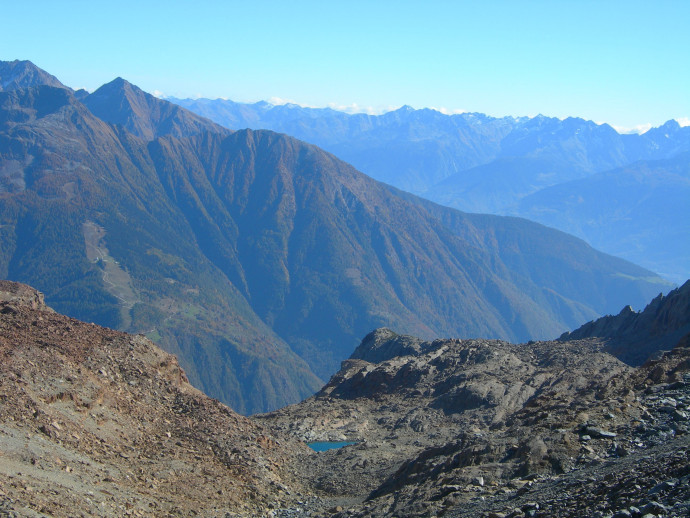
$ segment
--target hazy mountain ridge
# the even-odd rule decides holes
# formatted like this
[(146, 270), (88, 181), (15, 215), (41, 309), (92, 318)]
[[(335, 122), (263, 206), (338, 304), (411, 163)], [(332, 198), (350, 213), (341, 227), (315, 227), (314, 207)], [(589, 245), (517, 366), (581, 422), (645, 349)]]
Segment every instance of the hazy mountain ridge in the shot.
[[(0, 93), (2, 204), (0, 271), (3, 276), (37, 285), (56, 308), (81, 318), (150, 335), (179, 357), (192, 382), (243, 412), (274, 408), (308, 395), (319, 386), (315, 372), (325, 379), (370, 329), (384, 325), (428, 337), (446, 335), (505, 337), (517, 340), (555, 336), (594, 317), (617, 310), (626, 303), (641, 304), (659, 291), (661, 280), (642, 268), (598, 253), (574, 238), (519, 219), (467, 215), (404, 194), (374, 181), (328, 153), (289, 137), (266, 131), (228, 132), (116, 79), (109, 90), (114, 108), (137, 128), (148, 128), (155, 139), (137, 138), (122, 125), (103, 122), (67, 90), (43, 86)], [(539, 271), (538, 282), (529, 278)]]
[[(469, 212), (518, 215), (576, 234), (597, 248), (661, 272), (676, 282), (682, 282), (689, 277), (687, 251), (682, 249), (688, 235), (683, 223), (687, 218), (667, 216), (651, 226), (648, 213), (636, 209), (650, 204), (644, 186), (661, 178), (655, 171), (650, 179), (640, 178), (641, 189), (623, 196), (616, 189), (616, 177), (639, 161), (658, 161), (653, 169), (661, 169), (664, 160), (678, 160), (690, 151), (690, 127), (681, 127), (674, 119), (643, 134), (619, 134), (610, 126), (572, 117), (562, 120), (543, 116), (515, 118), (496, 118), (474, 113), (446, 115), (434, 110), (405, 107), (381, 115), (349, 114), (329, 109), (302, 108), (296, 105), (273, 106), (267, 103), (244, 104), (220, 99), (170, 99), (229, 128), (264, 128), (283, 132), (318, 145), (351, 163), (366, 174), (404, 190), (416, 193), (438, 203)], [(587, 196), (591, 177), (607, 171), (611, 179), (607, 185), (600, 181), (597, 185), (627, 213), (626, 219), (610, 218), (601, 227), (602, 236), (591, 226), (601, 219), (590, 211), (580, 212), (577, 206), (555, 217), (548, 206), (557, 206), (565, 195), (576, 199)], [(666, 206), (682, 212), (687, 204), (675, 201), (683, 194), (677, 192), (673, 200), (664, 200), (660, 194), (658, 207)], [(678, 182), (669, 178), (668, 189), (672, 191)], [(550, 201), (552, 195), (560, 199)]]
[(306, 108), (295, 105), (271, 105), (265, 102), (248, 104), (219, 99), (169, 99), (230, 129), (269, 129), (289, 134), (328, 150), (374, 178), (413, 193), (423, 194), (435, 184), (458, 173), (455, 183), (463, 182), (463, 171), (501, 159), (522, 157), (537, 159), (556, 168), (567, 168), (582, 176), (627, 164), (638, 160), (668, 158), (684, 151), (690, 151), (690, 128), (681, 128), (675, 120), (641, 134), (620, 134), (607, 124), (600, 124), (573, 117), (562, 120), (546, 116), (497, 118), (478, 113), (467, 113), (448, 115), (432, 109), (413, 109), (408, 106), (381, 115), (349, 114), (330, 109)]
[(556, 227), (586, 240), (595, 247), (644, 265), (679, 283), (690, 277), (690, 207), (687, 202), (690, 198), (690, 153), (684, 152), (670, 159), (636, 162), (627, 166), (547, 188), (522, 198), (512, 213)]

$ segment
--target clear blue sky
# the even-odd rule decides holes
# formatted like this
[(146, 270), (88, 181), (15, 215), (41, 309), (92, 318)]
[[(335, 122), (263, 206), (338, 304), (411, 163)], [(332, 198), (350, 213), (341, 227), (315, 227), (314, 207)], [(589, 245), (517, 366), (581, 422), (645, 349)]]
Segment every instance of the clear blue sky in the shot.
[(92, 90), (120, 75), (147, 91), (180, 97), (224, 97), (239, 101), (282, 98), (306, 105), (371, 107), (379, 111), (408, 104), (416, 108), (430, 107), (481, 112), (496, 116), (520, 115), (578, 116), (624, 128), (647, 124), (658, 125), (671, 118), (690, 121), (690, 0), (464, 1), (242, 1), (64, 1), (0, 0), (3, 21), (0, 33), (0, 60), (29, 59), (72, 87)]

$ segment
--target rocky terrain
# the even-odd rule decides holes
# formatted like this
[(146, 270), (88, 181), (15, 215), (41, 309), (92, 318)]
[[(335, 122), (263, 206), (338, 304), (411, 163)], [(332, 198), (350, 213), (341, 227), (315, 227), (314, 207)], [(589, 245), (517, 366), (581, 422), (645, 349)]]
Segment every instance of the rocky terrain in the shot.
[(283, 437), (276, 439), (269, 431), (192, 388), (175, 359), (142, 336), (127, 335), (60, 315), (44, 306), (42, 295), (27, 286), (0, 280), (0, 516), (259, 516), (270, 509), (300, 501), (301, 485), (294, 474), (296, 457), (309, 451), (302, 443)]
[(680, 287), (671, 291), (665, 296), (661, 293), (649, 303), (643, 311), (636, 312), (629, 306), (624, 307), (618, 315), (609, 315), (590, 322), (571, 332), (563, 334), (559, 339), (565, 341), (593, 337), (598, 337), (605, 340), (607, 351), (631, 365), (640, 365), (650, 357), (659, 351), (672, 349), (682, 337), (690, 333), (690, 280)]
[(367, 336), (352, 357), (319, 393), (302, 403), (258, 418), (273, 429), (307, 441), (355, 440), (356, 444), (308, 457), (304, 462), (310, 483), (325, 498), (343, 498), (330, 509), (340, 516), (687, 516), (690, 499), (687, 425), (690, 409), (690, 342), (686, 336), (673, 350), (634, 369), (606, 352), (607, 341), (598, 338), (514, 345), (505, 342), (481, 340), (439, 340), (428, 342), (380, 329)]
[[(191, 387), (175, 359), (142, 336), (132, 336), (62, 316), (45, 306), (42, 294), (24, 285), (0, 280), (0, 516), (269, 516), (280, 518), (303, 516), (482, 516), (486, 517), (571, 516), (624, 517), (687, 516), (690, 511), (690, 335), (684, 335), (672, 350), (660, 353), (639, 367), (630, 366), (607, 352), (608, 339), (594, 336), (515, 345), (500, 340), (446, 339), (426, 341), (382, 328), (371, 332), (321, 391), (301, 403), (248, 419)], [(687, 285), (648, 306), (638, 317), (661, 336), (679, 322), (668, 315), (682, 316)], [(306, 447), (305, 441), (354, 441), (353, 445), (318, 453)]]

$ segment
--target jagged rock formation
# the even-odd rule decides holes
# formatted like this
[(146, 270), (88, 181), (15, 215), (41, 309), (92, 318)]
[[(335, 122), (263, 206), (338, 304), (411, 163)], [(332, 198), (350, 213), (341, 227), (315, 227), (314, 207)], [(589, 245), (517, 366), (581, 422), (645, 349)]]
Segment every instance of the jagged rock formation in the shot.
[(681, 338), (690, 333), (690, 280), (683, 285), (665, 295), (660, 294), (647, 305), (643, 311), (636, 312), (629, 306), (624, 307), (618, 315), (606, 316), (590, 322), (571, 332), (563, 334), (559, 339), (564, 341), (595, 337), (605, 340), (607, 351), (630, 365), (640, 365), (654, 353), (661, 350), (671, 350)]
[[(609, 341), (595, 337), (515, 345), (498, 341), (470, 340), (440, 340), (425, 342), (380, 328), (366, 337), (353, 356), (317, 395), (299, 404), (256, 418), (274, 429), (304, 440), (350, 440), (356, 444), (305, 459), (307, 475), (315, 491), (328, 498), (339, 497), (348, 511), (334, 510), (338, 516), (492, 516), (497, 517), (556, 516), (643, 516), (685, 516), (690, 509), (690, 434), (690, 341), (685, 336), (672, 351), (633, 369), (606, 352)], [(661, 315), (654, 326), (658, 335), (668, 335), (689, 313), (685, 299), (674, 291), (662, 305), (658, 299), (650, 305)], [(626, 326), (615, 327), (629, 337), (635, 334)], [(644, 334), (637, 342), (644, 349)]]
[(0, 280), (0, 515), (5, 516), (185, 516), (262, 515), (271, 507), (290, 504), (301, 497), (294, 473), (297, 455), (308, 453), (306, 446), (284, 437), (278, 439), (259, 425), (239, 415), (190, 386), (175, 358), (159, 349), (145, 337), (124, 334), (57, 314), (44, 306), (41, 294), (26, 286)]

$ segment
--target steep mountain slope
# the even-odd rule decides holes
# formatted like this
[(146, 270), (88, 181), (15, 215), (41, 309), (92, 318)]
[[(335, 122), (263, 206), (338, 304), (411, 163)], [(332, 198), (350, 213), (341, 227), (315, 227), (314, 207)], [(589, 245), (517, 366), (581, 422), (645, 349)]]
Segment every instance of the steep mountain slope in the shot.
[(0, 280), (0, 513), (6, 516), (112, 516), (225, 515), (258, 516), (268, 512), (267, 506), (287, 505), (303, 497), (293, 474), (299, 455), (307, 454), (307, 447), (283, 436), (276, 438), (261, 427), (192, 388), (176, 360), (143, 337), (128, 335), (59, 315), (45, 306), (39, 293), (26, 286)]
[(595, 247), (645, 266), (679, 283), (690, 277), (690, 153), (682, 153), (669, 160), (637, 162), (622, 168), (600, 173), (544, 189), (522, 199), (512, 213), (555, 227), (584, 239)]
[[(620, 256), (658, 272), (679, 283), (690, 277), (686, 245), (688, 241), (686, 175), (678, 176), (678, 165), (661, 160), (683, 160), (687, 165), (690, 148), (690, 127), (682, 127), (672, 120), (641, 135), (618, 134), (613, 128), (577, 118), (558, 119), (541, 116), (530, 118), (494, 118), (479, 114), (446, 115), (433, 110), (414, 110), (408, 107), (378, 116), (359, 114), (352, 115), (328, 109), (303, 108), (295, 105), (273, 106), (267, 103), (244, 104), (221, 100), (179, 100), (172, 100), (229, 128), (263, 128), (284, 132), (320, 146), (352, 164), (370, 176), (444, 205), (470, 212), (517, 215), (555, 227), (583, 238), (598, 249)], [(631, 164), (641, 160), (649, 162), (648, 166)], [(660, 217), (670, 213), (678, 213), (677, 217)], [(608, 170), (607, 175), (588, 177)]]
[(2, 226), (0, 271), (3, 277), (30, 282), (46, 292), (51, 305), (72, 316), (131, 331), (148, 333), (180, 356), (193, 382), (244, 413), (274, 407), (308, 396), (320, 383), (306, 365), (258, 318), (236, 288), (199, 250), (192, 228), (164, 191), (144, 141), (95, 117), (66, 90), (44, 87), (0, 94), (5, 124), (0, 139), (5, 190), (0, 207)]
[(0, 61), (0, 91), (7, 91), (41, 85), (45, 85), (68, 89), (57, 78), (49, 74), (29, 61), (14, 60), (10, 62), (4, 61)]
[[(0, 93), (0, 176), (2, 180), (0, 272), (5, 277), (32, 283), (45, 292), (51, 305), (74, 316), (149, 335), (179, 357), (193, 383), (245, 413), (275, 407), (301, 399), (318, 387), (317, 375), (325, 379), (372, 328), (387, 325), (428, 338), (440, 335), (483, 336), (521, 340), (552, 337), (630, 302), (637, 306), (664, 287), (651, 272), (598, 253), (567, 235), (514, 218), (470, 216), (401, 193), (371, 179), (314, 146), (270, 132), (216, 130), (212, 123), (203, 129), (185, 112), (117, 80), (104, 92), (133, 128), (147, 128), (159, 136), (147, 141), (98, 118), (69, 91), (45, 86)], [(163, 114), (174, 113), (174, 125)]]
[[(175, 196), (200, 237), (218, 228), (211, 247), (204, 250), (243, 293), (256, 312), (323, 376), (355, 347), (357, 335), (386, 322), (425, 336), (456, 333), (465, 336), (506, 336), (518, 340), (551, 335), (553, 327), (588, 318), (613, 299), (631, 294), (639, 300), (653, 285), (653, 274), (596, 253), (583, 243), (529, 222), (498, 218), (488, 221), (435, 206), (452, 224), (435, 215), (420, 199), (410, 203), (386, 186), (372, 181), (346, 164), (315, 148), (274, 133), (242, 131), (220, 140), (200, 136), (191, 147), (163, 139), (149, 146), (164, 185), (194, 185), (193, 196), (179, 188)], [(565, 263), (574, 289), (558, 281)], [(539, 263), (521, 256), (526, 252), (545, 258)], [(539, 270), (541, 275), (537, 284), (528, 277)], [(180, 155), (186, 149), (205, 150), (201, 153)], [(170, 168), (168, 164), (185, 163), (185, 170)], [(604, 297), (585, 296), (588, 287)]]
[(690, 334), (690, 281), (687, 281), (683, 286), (671, 291), (665, 297), (661, 294), (653, 300), (641, 312), (634, 312), (628, 305), (617, 315), (606, 316), (588, 323), (573, 331), (562, 335), (559, 339), (563, 341), (595, 337), (605, 340), (607, 351), (629, 364), (640, 365), (657, 351), (672, 349), (682, 337)]

